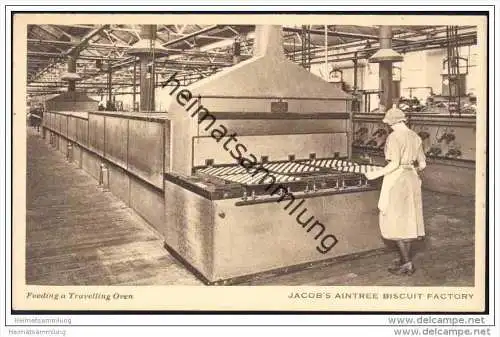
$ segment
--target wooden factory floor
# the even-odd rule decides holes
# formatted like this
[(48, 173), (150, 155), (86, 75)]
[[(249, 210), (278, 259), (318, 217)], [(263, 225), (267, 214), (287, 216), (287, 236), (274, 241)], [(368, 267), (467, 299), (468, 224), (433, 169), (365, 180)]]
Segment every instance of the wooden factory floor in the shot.
[[(62, 154), (52, 149), (30, 128), (27, 141), (28, 171), (27, 175), (26, 278), (28, 284), (43, 285), (202, 285), (199, 281), (165, 250), (160, 236), (151, 229), (148, 224), (111, 193), (100, 191), (94, 179), (74, 165), (66, 162)], [(282, 275), (267, 275), (245, 283), (245, 285), (382, 285), (413, 286), (472, 286), (474, 281), (474, 199), (424, 191), (424, 213), (427, 236), (425, 240), (419, 243), (414, 260), (418, 269), (412, 277), (393, 276), (385, 270), (396, 255), (391, 251)]]
[(110, 192), (102, 192), (93, 178), (75, 165), (66, 162), (63, 154), (50, 148), (39, 136), (29, 129), (27, 144), (27, 215), (26, 278), (27, 284), (46, 285), (103, 285), (156, 284), (160, 285), (177, 284), (189, 285), (201, 283), (179, 263), (163, 249), (163, 242), (147, 223)]

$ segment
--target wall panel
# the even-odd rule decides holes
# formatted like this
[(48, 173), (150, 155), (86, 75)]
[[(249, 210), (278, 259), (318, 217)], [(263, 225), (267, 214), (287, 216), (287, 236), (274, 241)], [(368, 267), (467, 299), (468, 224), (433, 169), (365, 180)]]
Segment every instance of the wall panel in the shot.
[(128, 167), (127, 166), (127, 157), (128, 135), (128, 124), (129, 120), (117, 117), (105, 116), (105, 150), (105, 157), (116, 163), (124, 168)]
[(89, 114), (88, 144), (89, 148), (101, 155), (104, 155), (104, 125), (105, 121), (104, 116)]
[(163, 188), (164, 158), (164, 128), (162, 123), (142, 120), (134, 120), (129, 120), (129, 135), (128, 158), (128, 169), (133, 173), (144, 179), (148, 182), (159, 188)]

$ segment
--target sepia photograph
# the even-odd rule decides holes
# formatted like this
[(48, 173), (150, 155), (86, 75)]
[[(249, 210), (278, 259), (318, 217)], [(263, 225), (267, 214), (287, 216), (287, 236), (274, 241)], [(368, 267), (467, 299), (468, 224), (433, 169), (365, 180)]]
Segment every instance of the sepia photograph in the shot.
[(13, 14), (13, 185), (21, 187), (13, 191), (12, 262), (13, 310), (182, 310), (344, 312), (352, 311), (484, 312), (487, 295), (487, 215), (488, 12), (432, 15), (396, 14), (228, 14), (118, 13), (84, 14), (76, 13)]

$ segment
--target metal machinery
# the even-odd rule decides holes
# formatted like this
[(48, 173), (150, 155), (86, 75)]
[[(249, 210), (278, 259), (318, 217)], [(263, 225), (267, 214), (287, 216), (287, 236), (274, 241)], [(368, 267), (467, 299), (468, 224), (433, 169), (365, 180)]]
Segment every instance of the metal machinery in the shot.
[[(450, 116), (446, 114), (420, 113), (406, 113), (408, 126), (421, 137), (424, 151), (427, 158), (427, 167), (424, 171), (422, 183), (423, 188), (434, 191), (465, 196), (474, 196), (475, 190), (476, 129), (476, 117), (472, 115)], [(383, 164), (384, 156), (383, 151), (386, 139), (391, 132), (389, 127), (382, 123), (383, 114), (367, 113), (363, 114), (359, 113), (353, 116), (353, 158), (360, 159), (360, 162), (370, 160), (375, 163)]]
[(165, 222), (160, 230), (164, 235), (166, 248), (187, 264), (206, 284), (218, 284), (268, 271), (289, 270), (338, 257), (365, 252), (384, 247), (378, 230), (377, 187), (366, 181), (362, 173), (374, 167), (351, 162), (351, 133), (350, 96), (285, 58), (282, 48), (281, 26), (257, 26), (254, 57), (184, 89), (179, 86), (174, 75), (167, 82), (172, 100), (169, 111), (172, 126), (170, 171), (165, 174)]
[[(457, 27), (447, 27), (447, 57), (443, 61), (443, 96), (439, 104), (424, 106), (418, 100), (399, 100), (399, 108), (405, 111), (408, 126), (416, 132), (421, 137), (428, 164), (423, 174), (423, 187), (430, 190), (467, 196), (474, 196), (475, 187), (476, 127), (476, 115), (460, 108), (460, 89), (465, 90), (464, 82), (468, 67), (468, 60), (458, 56), (458, 46)], [(353, 117), (353, 157), (381, 163), (385, 160), (383, 151), (386, 139), (391, 132), (390, 128), (382, 123), (383, 114), (375, 113), (356, 113)], [(380, 62), (380, 89), (390, 88), (391, 61), (402, 61), (401, 55), (391, 49), (391, 27), (382, 26), (380, 32), (381, 49), (370, 58), (370, 62)], [(389, 106), (396, 94), (386, 89), (381, 97), (381, 105)], [(429, 89), (432, 95), (432, 88), (427, 87), (410, 88), (410, 97), (413, 89)], [(438, 97), (433, 95), (432, 100), (435, 104)], [(442, 110), (438, 109), (440, 105), (447, 108)], [(449, 101), (446, 105), (444, 100)]]

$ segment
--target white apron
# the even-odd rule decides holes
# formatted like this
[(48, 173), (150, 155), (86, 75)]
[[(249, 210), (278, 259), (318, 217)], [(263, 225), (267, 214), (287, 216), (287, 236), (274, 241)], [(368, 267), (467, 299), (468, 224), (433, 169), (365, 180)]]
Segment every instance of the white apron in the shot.
[(390, 192), (392, 188), (403, 171), (404, 170), (400, 167), (394, 171), (384, 176), (381, 190), (379, 198), (378, 207), (381, 213), (386, 213), (389, 201)]
[(398, 168), (384, 177), (378, 205), (380, 212), (380, 228), (382, 236), (387, 239), (395, 240), (414, 239), (425, 235), (423, 220), (421, 189), (421, 181), (412, 163), (417, 160), (425, 160), (421, 147), (421, 140), (414, 132), (409, 130), (396, 130), (388, 137), (386, 145), (386, 158), (401, 164)]

